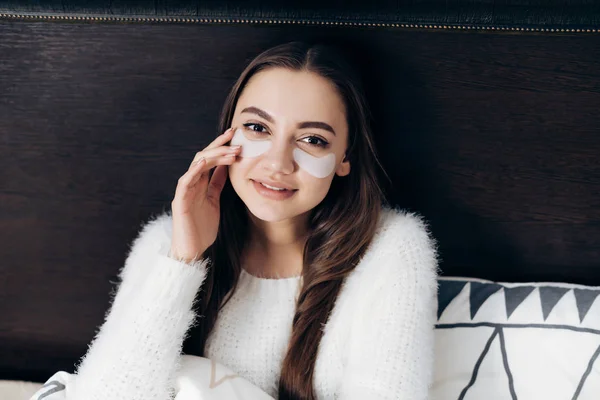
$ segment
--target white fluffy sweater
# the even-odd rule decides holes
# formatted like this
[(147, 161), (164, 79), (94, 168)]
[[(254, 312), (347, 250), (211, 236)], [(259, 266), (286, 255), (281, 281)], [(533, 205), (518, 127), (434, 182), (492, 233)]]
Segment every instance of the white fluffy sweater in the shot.
[[(344, 283), (324, 330), (315, 365), (314, 388), (318, 399), (393, 399), (426, 400), (433, 373), (434, 331), (437, 289), (437, 256), (434, 242), (420, 216), (395, 209), (384, 207), (375, 237), (360, 262)], [(75, 388), (71, 388), (69, 400), (165, 400), (173, 397), (174, 377), (181, 365), (181, 349), (186, 333), (196, 317), (192, 308), (195, 296), (205, 278), (207, 262), (202, 261), (189, 265), (168, 257), (172, 227), (170, 214), (165, 213), (147, 223), (135, 240), (120, 274), (122, 280), (106, 318), (76, 372)], [(259, 278), (242, 271), (237, 293), (219, 314), (216, 325), (207, 342), (206, 356), (225, 365), (275, 398), (281, 365), (290, 335), (296, 298), (301, 282), (300, 278), (276, 279)]]

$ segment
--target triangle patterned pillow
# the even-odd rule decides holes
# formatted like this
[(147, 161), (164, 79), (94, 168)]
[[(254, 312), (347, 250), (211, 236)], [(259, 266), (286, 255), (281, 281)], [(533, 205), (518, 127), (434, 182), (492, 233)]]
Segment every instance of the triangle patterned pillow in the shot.
[(562, 283), (503, 283), (471, 278), (439, 277), (438, 320), (436, 326), (436, 354), (434, 382), (430, 394), (431, 400), (600, 400), (600, 287), (595, 287)]

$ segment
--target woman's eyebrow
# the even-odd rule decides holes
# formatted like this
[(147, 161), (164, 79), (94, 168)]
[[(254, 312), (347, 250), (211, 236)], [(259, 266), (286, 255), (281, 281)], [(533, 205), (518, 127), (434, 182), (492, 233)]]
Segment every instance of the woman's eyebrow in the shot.
[(267, 112), (256, 107), (250, 106), (252, 107), (247, 107), (242, 110), (241, 113), (250, 113), (255, 114), (266, 120), (271, 123), (275, 123), (273, 117), (268, 114)]
[(335, 136), (336, 134), (333, 128), (328, 124), (323, 122), (315, 121), (305, 121), (307, 122), (302, 122), (298, 124), (298, 129), (311, 128), (322, 129), (330, 132)]
[[(318, 129), (322, 129), (331, 132), (335, 136), (336, 134), (333, 128), (328, 124), (324, 122), (316, 121), (306, 121), (300, 123), (297, 125), (299, 129), (314, 128)], [(265, 111), (259, 108), (252, 106), (243, 109), (240, 113), (250, 113), (255, 114), (266, 120), (271, 123), (274, 123), (274, 118)]]

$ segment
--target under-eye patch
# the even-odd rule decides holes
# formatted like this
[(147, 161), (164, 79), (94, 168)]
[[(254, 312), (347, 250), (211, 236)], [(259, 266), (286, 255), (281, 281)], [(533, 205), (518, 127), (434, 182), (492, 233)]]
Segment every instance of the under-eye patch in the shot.
[[(330, 153), (323, 157), (316, 157), (300, 149), (294, 148), (293, 153), (294, 159), (302, 169), (311, 175), (318, 178), (324, 178), (330, 175), (335, 170), (335, 154)], [(241, 128), (238, 128), (235, 133), (231, 141), (231, 145), (241, 145), (240, 157), (251, 158), (256, 157), (265, 153), (270, 149), (272, 144), (270, 140), (249, 140), (244, 134)]]
[(241, 145), (241, 151), (238, 155), (241, 157), (251, 158), (256, 157), (268, 151), (272, 145), (271, 141), (265, 140), (251, 140), (246, 137), (243, 132), (239, 127), (235, 132), (235, 133), (230, 143), (232, 145)]

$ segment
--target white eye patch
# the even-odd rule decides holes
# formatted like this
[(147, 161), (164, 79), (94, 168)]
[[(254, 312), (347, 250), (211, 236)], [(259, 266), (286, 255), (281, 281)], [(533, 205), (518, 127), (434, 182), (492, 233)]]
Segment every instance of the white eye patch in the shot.
[[(297, 148), (293, 150), (293, 157), (300, 167), (311, 175), (318, 178), (324, 178), (330, 175), (335, 170), (335, 154), (330, 153), (323, 157), (316, 157), (300, 149)], [(250, 140), (246, 138), (241, 128), (238, 128), (235, 133), (230, 143), (232, 145), (241, 145), (240, 157), (253, 158), (265, 153), (270, 149), (272, 144), (270, 140)]]
[(333, 171), (335, 167), (335, 156), (332, 152), (323, 157), (317, 158), (297, 148), (293, 150), (293, 157), (300, 167), (310, 174), (318, 178), (324, 178), (330, 175)]
[(241, 150), (239, 154), (240, 157), (251, 158), (256, 157), (266, 152), (270, 149), (271, 145), (271, 141), (262, 140), (258, 141), (249, 140), (243, 133), (242, 129), (238, 128), (229, 144), (234, 145), (241, 145)]

